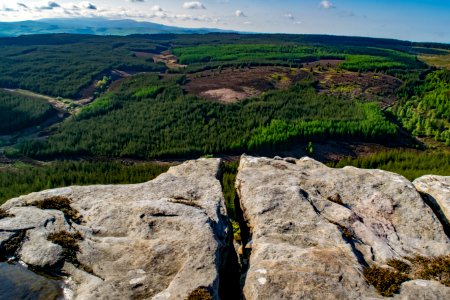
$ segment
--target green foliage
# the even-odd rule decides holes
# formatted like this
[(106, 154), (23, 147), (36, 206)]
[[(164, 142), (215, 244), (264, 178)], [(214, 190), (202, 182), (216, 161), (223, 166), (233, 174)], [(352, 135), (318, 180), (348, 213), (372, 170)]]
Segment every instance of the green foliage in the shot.
[(380, 169), (400, 174), (404, 176), (409, 180), (413, 180), (424, 175), (431, 174), (449, 176), (450, 174), (450, 153), (446, 152), (424, 152), (401, 150), (392, 150), (356, 158), (345, 158), (337, 163), (330, 163), (329, 166), (340, 168), (347, 166), (353, 166), (366, 169)]
[(417, 136), (427, 136), (434, 137), (437, 141), (441, 141), (450, 146), (450, 70), (439, 70), (427, 74), (423, 81), (417, 80), (405, 83), (403, 90), (403, 95), (406, 95), (399, 105), (392, 110), (401, 122), (403, 126)]
[(324, 47), (284, 45), (236, 44), (234, 45), (222, 45), (216, 46), (204, 45), (192, 47), (176, 48), (173, 51), (175, 55), (179, 56), (180, 63), (185, 64), (199, 63), (218, 62), (248, 63), (253, 62), (268, 62), (281, 61), (293, 63), (298, 63), (316, 60), (322, 58), (328, 58), (345, 59), (342, 54), (333, 53)]
[(162, 47), (143, 37), (105, 37), (82, 35), (50, 35), (46, 36), (30, 36), (13, 39), (0, 39), (0, 87), (15, 88), (20, 88), (51, 96), (60, 96), (69, 98), (80, 96), (80, 91), (93, 83), (95, 79), (102, 78), (112, 70), (117, 69), (125, 71), (165, 71), (165, 66), (156, 64), (152, 61), (132, 55), (135, 48), (142, 48), (154, 51)]
[(393, 50), (383, 49), (375, 49), (380, 51), (379, 56), (371, 55), (346, 55), (346, 61), (341, 64), (342, 68), (352, 71), (356, 71), (379, 70), (377, 71), (392, 69), (403, 69), (420, 68), (425, 66), (418, 61), (415, 56), (402, 52)]
[(43, 100), (14, 94), (15, 93), (0, 90), (0, 134), (11, 133), (40, 123), (54, 115), (55, 115), (55, 111), (49, 103)]
[(2, 168), (0, 175), (0, 204), (11, 198), (30, 193), (53, 188), (74, 185), (107, 184), (136, 183), (148, 181), (154, 178), (168, 169), (168, 166), (150, 163), (141, 163), (128, 166), (117, 162), (98, 162), (76, 161), (59, 161), (36, 167), (32, 166), (20, 167), (13, 166)]
[(103, 78), (96, 83), (96, 90), (94, 94), (97, 96), (106, 91), (108, 87), (111, 82), (111, 76), (106, 76), (106, 74)]
[(309, 142), (306, 148), (306, 151), (308, 155), (312, 157), (313, 153), (314, 149), (313, 151), (313, 143), (311, 142)]
[[(89, 114), (82, 111), (76, 118), (69, 119), (60, 126), (57, 133), (44, 142), (30, 142), (20, 145), (20, 152), (26, 155), (48, 158), (57, 155), (71, 156), (86, 155), (118, 157), (136, 157), (145, 158), (198, 156), (209, 154), (267, 148), (284, 147), (294, 139), (322, 140), (329, 137), (358, 138), (369, 140), (383, 140), (395, 135), (397, 131), (396, 126), (386, 121), (378, 106), (369, 102), (364, 104), (334, 96), (319, 94), (305, 82), (286, 91), (273, 91), (265, 93), (260, 97), (232, 104), (225, 104), (208, 101), (184, 94), (178, 84), (184, 77), (161, 79), (154, 75), (140, 75), (124, 81), (122, 85), (117, 91), (107, 94), (86, 108)], [(142, 90), (142, 86), (160, 87), (158, 94), (145, 97), (136, 97), (136, 93)], [(104, 99), (113, 99), (119, 109), (108, 110), (101, 104), (99, 112), (91, 108)]]
[(367, 280), (369, 284), (373, 285), (382, 296), (389, 297), (400, 290), (401, 284), (406, 281), (409, 280), (408, 276), (400, 272), (394, 271), (376, 266), (372, 266), (364, 269), (364, 275)]
[(172, 51), (178, 56), (182, 64), (206, 65), (218, 66), (217, 62), (236, 65), (272, 64), (299, 64), (306, 62), (315, 61), (321, 59), (341, 59), (346, 61), (340, 65), (345, 69), (354, 71), (365, 70), (385, 70), (394, 68), (401, 69), (407, 69), (424, 67), (424, 64), (419, 62), (414, 55), (403, 52), (390, 49), (384, 49), (372, 47), (361, 47), (329, 46), (317, 45), (313, 46), (286, 44), (279, 45), (275, 44), (233, 44), (229, 45), (204, 45), (192, 47), (176, 48)]
[(110, 111), (116, 109), (121, 108), (121, 103), (115, 98), (109, 95), (107, 95), (97, 99), (90, 104), (82, 108), (76, 116), (76, 119), (80, 120), (83, 119), (88, 119), (92, 117), (99, 116), (105, 114)]
[(143, 88), (136, 92), (135, 92), (134, 96), (138, 98), (151, 98), (155, 97), (161, 90), (161, 87), (155, 86), (150, 86), (152, 87), (147, 87)]
[(223, 191), (225, 202), (229, 216), (232, 220), (236, 220), (235, 199), (236, 195), (235, 184), (238, 166), (238, 162), (230, 162), (224, 164), (223, 169), (222, 181)]
[[(380, 141), (394, 137), (397, 133), (398, 128), (387, 120), (377, 105), (372, 103), (367, 103), (363, 104), (349, 101), (344, 101), (336, 99), (330, 107), (324, 107), (316, 116), (317, 120), (300, 119), (291, 121), (279, 120), (275, 119), (267, 126), (261, 127), (257, 132), (248, 142), (248, 149), (257, 149), (263, 147), (273, 147), (289, 143), (296, 138), (319, 140), (323, 140), (327, 138), (344, 138), (349, 136), (367, 140), (376, 140)], [(330, 111), (328, 116), (320, 120), (322, 115), (329, 109), (334, 109), (334, 114)], [(352, 114), (351, 118), (345, 114)], [(341, 109), (344, 113), (340, 116)], [(320, 99), (316, 99), (318, 105)], [(340, 108), (336, 108), (340, 103)]]

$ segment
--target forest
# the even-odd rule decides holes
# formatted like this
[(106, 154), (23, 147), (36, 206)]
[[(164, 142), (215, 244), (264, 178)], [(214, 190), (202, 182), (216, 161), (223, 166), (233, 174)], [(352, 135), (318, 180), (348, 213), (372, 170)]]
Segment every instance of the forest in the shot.
[(430, 151), (422, 152), (411, 150), (405, 150), (400, 149), (396, 150), (384, 151), (366, 156), (355, 158), (347, 158), (343, 159), (338, 162), (327, 163), (330, 167), (341, 168), (347, 166), (353, 166), (366, 169), (380, 169), (396, 173), (402, 175), (411, 181), (422, 176), (430, 174), (448, 176), (450, 173), (450, 151)]
[(14, 133), (14, 132), (40, 123), (48, 119), (56, 114), (56, 112), (53, 108), (47, 101), (15, 94), (11, 92), (0, 90), (0, 134)]
[(395, 114), (401, 122), (404, 127), (410, 131), (416, 136), (427, 136), (432, 137), (437, 141), (441, 141), (450, 146), (450, 70), (436, 70), (422, 75), (423, 79), (417, 79), (412, 82), (405, 83), (403, 90), (403, 97), (393, 110)]
[(174, 48), (173, 52), (178, 56), (181, 63), (189, 65), (196, 64), (200, 64), (203, 66), (211, 62), (216, 65), (219, 62), (223, 63), (232, 62), (232, 64), (249, 64), (253, 65), (264, 64), (279, 64), (298, 65), (305, 62), (316, 61), (322, 59), (335, 59), (346, 60), (340, 65), (345, 69), (357, 71), (396, 69), (413, 69), (422, 66), (413, 55), (394, 50), (369, 47), (324, 46), (272, 45), (242, 44), (240, 45), (228, 45), (200, 46), (180, 48)]
[(71, 185), (104, 184), (140, 183), (151, 180), (168, 169), (168, 165), (149, 163), (137, 163), (125, 164), (118, 161), (58, 161), (41, 165), (31, 165), (19, 162), (7, 167), (3, 167), (0, 172), (0, 204), (11, 198), (33, 192)]
[(107, 94), (82, 110), (76, 117), (68, 120), (58, 128), (58, 132), (51, 136), (45, 141), (31, 141), (20, 144), (20, 151), (23, 155), (48, 159), (56, 156), (71, 157), (82, 155), (94, 156), (152, 158), (189, 157), (208, 154), (231, 153), (264, 148), (269, 144), (272, 149), (282, 148), (294, 139), (303, 140), (323, 140), (329, 138), (357, 139), (372, 141), (382, 141), (395, 136), (398, 128), (386, 120), (377, 105), (345, 99), (330, 95), (321, 95), (316, 92), (309, 81), (299, 83), (287, 90), (269, 92), (259, 97), (228, 105), (201, 99), (185, 94), (177, 83), (183, 81), (184, 77), (172, 77), (168, 79), (162, 79), (155, 75), (144, 74), (127, 79), (117, 91)]
[[(315, 35), (264, 35), (222, 34), (186, 35), (135, 35), (124, 37), (56, 34), (0, 38), (0, 89), (21, 89), (72, 102), (74, 109), (67, 112), (60, 123), (52, 124), (33, 135), (27, 135), (23, 129), (40, 125), (55, 116), (57, 111), (45, 100), (0, 90), (0, 158), (7, 163), (0, 163), (0, 200), (43, 189), (75, 184), (133, 183), (146, 181), (166, 170), (167, 166), (149, 162), (122, 164), (123, 159), (180, 161), (203, 156), (237, 156), (243, 153), (274, 155), (297, 147), (314, 157), (315, 144), (329, 142), (374, 145), (365, 156), (325, 160), (333, 167), (352, 165), (365, 168), (379, 168), (399, 173), (411, 179), (427, 173), (450, 175), (449, 151), (450, 141), (450, 71), (428, 65), (420, 59), (421, 55), (448, 55), (448, 44), (415, 43), (397, 40)], [(228, 208), (232, 211), (234, 194), (233, 184), (237, 164), (226, 164), (223, 181)], [(233, 85), (218, 82), (209, 87), (206, 78), (225, 78), (223, 74), (242, 76), (252, 74), (247, 86), (235, 80)], [(204, 92), (192, 92), (185, 87), (195, 81), (202, 89), (206, 84), (207, 91), (231, 97), (227, 101), (207, 97)], [(178, 67), (153, 60), (153, 55), (176, 55)], [(81, 99), (89, 87), (94, 87), (92, 98), (84, 103)], [(11, 145), (4, 146), (5, 135), (15, 136)], [(379, 150), (387, 147), (400, 147), (391, 151)], [(341, 154), (329, 153), (331, 157), (343, 158)], [(355, 94), (352, 87), (361, 91)], [(114, 71), (124, 74), (118, 77)]]

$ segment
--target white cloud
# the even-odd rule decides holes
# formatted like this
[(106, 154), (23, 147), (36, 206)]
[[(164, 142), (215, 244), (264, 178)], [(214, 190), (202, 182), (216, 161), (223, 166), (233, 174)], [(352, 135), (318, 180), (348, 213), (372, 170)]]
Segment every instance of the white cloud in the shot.
[(296, 19), (295, 18), (292, 13), (286, 13), (284, 16), (289, 19), (292, 20)]
[(57, 3), (53, 1), (48, 1), (48, 2), (40, 4), (37, 5), (36, 8), (42, 10), (52, 10), (52, 9), (60, 7), (61, 6)]
[(81, 8), (87, 9), (90, 10), (97, 10), (97, 7), (93, 4), (89, 2), (85, 1), (84, 1), (79, 4)]
[(335, 7), (335, 6), (331, 1), (325, 0), (320, 2), (320, 7), (326, 9), (336, 8)]
[(150, 9), (153, 11), (158, 12), (162, 12), (163, 10), (159, 5), (155, 5)]
[(297, 21), (295, 17), (292, 13), (288, 12), (290, 13), (287, 13), (283, 16), (290, 20), (293, 24), (297, 25), (302, 23), (302, 22), (298, 20)]
[(247, 17), (244, 12), (240, 10), (236, 10), (235, 15), (237, 17)]
[(206, 9), (206, 8), (201, 2), (197, 1), (193, 1), (191, 2), (184, 2), (183, 7), (183, 8), (188, 9)]

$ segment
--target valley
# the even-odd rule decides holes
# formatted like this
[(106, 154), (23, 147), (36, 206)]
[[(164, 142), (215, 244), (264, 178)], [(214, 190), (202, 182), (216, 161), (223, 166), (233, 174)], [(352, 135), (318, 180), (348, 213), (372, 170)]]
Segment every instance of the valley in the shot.
[[(446, 60), (447, 50), (401, 41), (343, 37), (288, 35), (242, 35), (231, 33), (200, 35), (137, 35), (125, 37), (58, 34), (0, 39), (0, 86), (4, 92), (50, 105), (51, 115), (44, 114), (35, 121), (24, 121), (0, 137), (4, 171), (20, 174), (19, 169), (36, 168), (36, 172), (63, 162), (86, 163), (99, 160), (114, 164), (132, 161), (130, 170), (143, 164), (177, 164), (185, 160), (203, 156), (221, 157), (233, 162), (243, 153), (256, 155), (301, 157), (307, 155), (335, 166), (341, 166), (342, 162), (373, 168), (383, 168), (404, 174), (410, 178), (428, 173), (450, 175), (449, 70), (436, 68), (424, 55)], [(75, 174), (73, 179), (47, 185), (38, 183), (30, 191), (77, 183)], [(25, 192), (4, 182), (0, 188), (6, 196)], [(409, 172), (425, 158), (430, 164), (413, 176)], [(36, 109), (28, 106), (21, 114), (33, 116)], [(17, 109), (10, 106), (5, 112)], [(95, 183), (87, 180), (82, 184)], [(106, 183), (115, 181), (99, 180)]]
[[(216, 299), (412, 299), (446, 299), (450, 291), (449, 269), (450, 261), (448, 208), (450, 165), (450, 77), (448, 44), (410, 42), (390, 39), (320, 35), (223, 33), (190, 29), (204, 34), (173, 34), (191, 32), (168, 26), (115, 20), (111, 23), (140, 25), (132, 30), (140, 33), (151, 27), (163, 33), (125, 35), (131, 28), (97, 28), (105, 22), (94, 18), (85, 21), (94, 27), (82, 29), (83, 33), (103, 33), (99, 35), (65, 33), (24, 35), (0, 39), (0, 270), (0, 299), (7, 289), (16, 298), (46, 294), (45, 299)], [(33, 25), (48, 31), (42, 22), (28, 22), (21, 30)], [(21, 34), (12, 24), (7, 35)], [(155, 13), (164, 14), (162, 7), (154, 6)], [(233, 17), (248, 18), (239, 10)]]

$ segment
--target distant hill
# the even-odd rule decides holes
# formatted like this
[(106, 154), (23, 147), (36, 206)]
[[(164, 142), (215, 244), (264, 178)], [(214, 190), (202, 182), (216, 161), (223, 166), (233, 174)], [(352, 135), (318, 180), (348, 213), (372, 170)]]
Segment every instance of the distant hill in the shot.
[(104, 18), (62, 18), (60, 19), (45, 19), (34, 21), (8, 22), (0, 22), (0, 37), (9, 37), (32, 34), (46, 34), (59, 33), (82, 34), (107, 35), (153, 34), (162, 34), (166, 33), (179, 34), (222, 32), (232, 32), (224, 30), (211, 28), (185, 28), (170, 26), (148, 22), (140, 22), (133, 20), (126, 19), (122, 20), (112, 20)]

